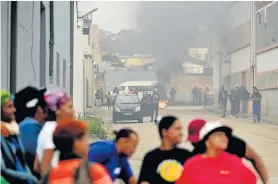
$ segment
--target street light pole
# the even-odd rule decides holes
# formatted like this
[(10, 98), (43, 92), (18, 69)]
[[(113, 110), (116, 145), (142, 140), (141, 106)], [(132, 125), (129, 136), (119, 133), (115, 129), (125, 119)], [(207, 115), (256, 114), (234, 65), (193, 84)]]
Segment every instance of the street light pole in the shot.
[(256, 10), (255, 1), (250, 1), (250, 61), (251, 67), (252, 83), (252, 87), (256, 86), (256, 71), (257, 67), (256, 56)]

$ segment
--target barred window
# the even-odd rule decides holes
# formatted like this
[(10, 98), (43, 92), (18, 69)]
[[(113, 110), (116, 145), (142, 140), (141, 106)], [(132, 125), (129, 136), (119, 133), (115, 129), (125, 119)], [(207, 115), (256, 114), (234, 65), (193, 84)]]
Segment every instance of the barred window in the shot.
[(263, 9), (259, 12), (257, 14), (257, 21), (256, 26), (257, 32), (256, 36), (257, 40), (256, 39), (257, 44), (256, 46), (258, 50), (263, 49), (272, 45), (278, 44), (278, 26), (277, 22), (278, 18), (278, 3), (274, 3), (274, 4), (270, 6), (265, 9)]

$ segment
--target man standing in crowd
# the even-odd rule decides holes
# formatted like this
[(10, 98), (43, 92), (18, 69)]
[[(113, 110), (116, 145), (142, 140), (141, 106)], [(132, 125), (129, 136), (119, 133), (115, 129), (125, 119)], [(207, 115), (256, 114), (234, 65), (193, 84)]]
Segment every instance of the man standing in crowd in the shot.
[(246, 86), (241, 86), (240, 95), (240, 97), (242, 105), (242, 112), (241, 110), (242, 115), (244, 115), (246, 117), (248, 113), (248, 102), (250, 98), (249, 93), (246, 89)]
[(194, 105), (197, 104), (198, 100), (197, 101), (198, 97), (198, 89), (196, 85), (195, 86), (192, 90), (193, 99), (193, 103)]
[(227, 104), (228, 94), (227, 89), (226, 91), (223, 85), (222, 88), (220, 92), (219, 93), (218, 98), (218, 102), (221, 107), (222, 117), (225, 117), (226, 116), (226, 112)]
[(180, 176), (182, 172), (182, 167), (185, 161), (191, 156), (190, 152), (184, 149), (179, 148), (175, 147), (183, 141), (183, 135), (182, 124), (178, 118), (174, 116), (164, 116), (161, 120), (157, 120), (159, 135), (161, 139), (161, 143), (159, 147), (147, 153), (144, 157), (140, 173), (138, 184), (174, 184)]
[(24, 156), (25, 154), (24, 149), (19, 136), (19, 127), (15, 120), (15, 113), (16, 109), (15, 109), (13, 101), (12, 96), (8, 91), (1, 90), (0, 94), (1, 98), (1, 176), (5, 178), (6, 181), (12, 184), (33, 184), (37, 182), (36, 176), (33, 176), (31, 171), (25, 160)]
[(154, 111), (154, 113), (151, 118), (151, 122), (155, 120), (156, 120), (157, 116), (158, 118), (159, 106), (160, 96), (157, 89), (154, 89), (154, 91), (152, 95), (152, 103)]
[[(264, 184), (268, 184), (269, 179), (268, 174), (268, 173), (263, 162), (261, 158), (255, 150), (248, 144), (243, 140), (238, 137), (237, 137), (232, 134), (230, 138), (229, 139), (228, 148), (227, 146), (226, 152), (233, 154), (240, 158), (244, 158), (250, 161), (260, 176)], [(193, 154), (194, 155), (201, 153), (204, 149), (202, 145), (200, 143), (200, 137), (199, 139), (200, 132), (203, 127), (206, 123), (206, 121), (201, 119), (195, 119), (190, 122), (188, 128), (188, 141), (191, 142), (194, 147)]]
[(20, 137), (22, 141), (23, 145), (25, 149), (25, 155), (26, 161), (33, 174), (38, 178), (41, 176), (33, 169), (36, 153), (37, 142), (38, 136), (42, 128), (45, 121), (46, 115), (46, 103), (44, 99), (44, 94), (46, 89), (39, 90), (34, 87), (28, 86), (15, 94), (15, 101), (14, 99), (15, 108), (17, 109), (16, 114), (17, 119), (24, 118), (20, 123), (19, 121), (20, 127)]
[(235, 116), (237, 119), (240, 111), (240, 90), (238, 85), (237, 83), (235, 88), (234, 95), (234, 110)]
[(234, 106), (235, 101), (234, 90), (232, 87), (229, 97), (230, 104), (231, 112), (231, 113), (230, 117), (234, 117), (235, 116), (235, 112), (234, 108), (235, 104)]

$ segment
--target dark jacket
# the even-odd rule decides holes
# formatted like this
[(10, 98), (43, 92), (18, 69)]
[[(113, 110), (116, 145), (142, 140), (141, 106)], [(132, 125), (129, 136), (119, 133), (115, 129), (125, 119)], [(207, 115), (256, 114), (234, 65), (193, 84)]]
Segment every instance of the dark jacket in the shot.
[[(219, 92), (218, 99), (219, 104), (220, 102), (223, 103), (227, 103), (227, 101), (229, 94), (228, 96), (228, 91), (224, 89), (225, 90), (222, 90)], [(223, 94), (224, 91), (224, 96)]]
[[(37, 180), (32, 174), (28, 166), (25, 161), (24, 156), (25, 153), (20, 138), (14, 134), (13, 139), (14, 137), (17, 141), (19, 145), (19, 149), (15, 149), (17, 148), (11, 143), (10, 139), (11, 137), (7, 138), (3, 136), (1, 136), (1, 174), (9, 183), (14, 184), (28, 184), (27, 180), (31, 180), (35, 182), (36, 184)], [(16, 169), (16, 160), (15, 155), (18, 155), (26, 172), (18, 171)]]

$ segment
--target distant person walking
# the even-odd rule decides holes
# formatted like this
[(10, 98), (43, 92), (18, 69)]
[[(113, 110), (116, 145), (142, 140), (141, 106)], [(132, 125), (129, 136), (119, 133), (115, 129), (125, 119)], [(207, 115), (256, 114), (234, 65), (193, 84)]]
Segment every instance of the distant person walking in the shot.
[(226, 111), (227, 105), (228, 94), (227, 89), (226, 91), (223, 85), (222, 88), (220, 92), (219, 93), (218, 98), (218, 102), (221, 108), (222, 116), (223, 117), (227, 116), (226, 115)]
[(97, 109), (100, 109), (101, 105), (101, 93), (99, 89), (97, 89), (95, 96), (96, 101), (96, 105)]
[(261, 95), (256, 87), (253, 88), (253, 93), (251, 97), (251, 99), (253, 103), (252, 102), (253, 116), (253, 121), (254, 123), (258, 122), (259, 123), (261, 119), (261, 105), (262, 95)]
[(151, 122), (155, 120), (156, 120), (157, 116), (158, 118), (159, 106), (160, 96), (157, 89), (155, 89), (152, 95), (152, 104), (154, 111), (154, 113), (151, 118)]
[(112, 97), (110, 92), (108, 92), (107, 96), (106, 94), (107, 102), (108, 110), (111, 110), (112, 104)]
[(175, 88), (171, 88), (170, 94), (171, 96), (172, 103), (175, 104), (175, 98), (176, 92)]

